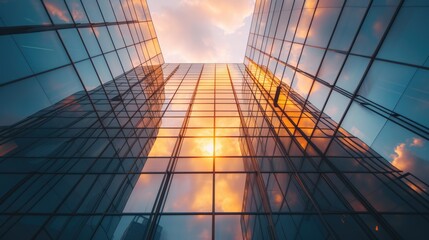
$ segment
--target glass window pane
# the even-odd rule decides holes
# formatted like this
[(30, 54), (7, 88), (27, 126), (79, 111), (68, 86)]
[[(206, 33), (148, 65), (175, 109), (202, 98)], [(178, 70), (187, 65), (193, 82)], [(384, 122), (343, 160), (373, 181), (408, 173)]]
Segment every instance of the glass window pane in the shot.
[(415, 68), (404, 66), (404, 65), (388, 63), (379, 61), (375, 61), (372, 65), (359, 91), (360, 95), (389, 109), (393, 109), (396, 105), (399, 99), (402, 95), (410, 80), (416, 72)]
[(0, 14), (2, 21), (0, 21), (0, 26), (10, 26), (33, 25), (38, 25), (51, 24), (51, 23), (41, 2), (42, 1), (24, 0), (18, 1), (4, 1), (0, 2)]
[(231, 158), (217, 157), (215, 160), (215, 165), (216, 171), (243, 171), (244, 169), (244, 161), (248, 161), (247, 160), (246, 158)]
[(94, 56), (101, 54), (101, 51), (98, 43), (95, 37), (97, 33), (96, 31), (91, 28), (81, 28), (80, 27), (79, 32), (81, 35), (85, 45), (91, 57)]
[(97, 1), (102, 12), (103, 17), (105, 22), (116, 22), (116, 20), (109, 0), (97, 0)]
[(53, 103), (55, 103), (79, 91), (83, 90), (82, 84), (79, 80), (75, 71), (70, 65), (66, 67), (62, 68), (39, 75), (37, 77), (49, 100)]
[(213, 180), (212, 174), (175, 174), (172, 181), (165, 204), (164, 208), (164, 212), (211, 212), (212, 208)]
[(212, 234), (211, 230), (212, 222), (212, 215), (201, 215), (179, 216), (172, 216), (166, 215), (161, 217), (159, 224), (158, 223), (159, 230), (155, 230), (160, 232), (161, 239), (189, 239), (190, 237), (193, 239), (211, 239)]
[(429, 70), (418, 69), (403, 94), (397, 105), (394, 110), (399, 113), (429, 128), (429, 86), (428, 82), (429, 76)]
[(67, 51), (74, 62), (82, 60), (88, 58), (88, 55), (80, 37), (76, 29), (63, 29), (65, 30), (60, 30), (58, 31), (63, 42), (67, 50)]
[(210, 128), (214, 126), (214, 119), (210, 117), (201, 118), (195, 117), (191, 117), (189, 120), (188, 125), (186, 126), (191, 127), (197, 127)]
[(228, 137), (216, 137), (215, 142), (215, 152), (216, 156), (240, 156), (242, 155), (241, 150), (241, 144), (242, 139), (238, 138)]
[(177, 164), (174, 170), (178, 172), (182, 171), (186, 172), (191, 171), (212, 171), (213, 169), (213, 159), (211, 158), (203, 158), (197, 157), (199, 158), (178, 158), (178, 160)]
[(221, 216), (223, 215), (219, 215), (215, 216), (215, 239), (221, 240), (228, 239), (244, 239), (242, 235), (242, 231), (241, 222), (242, 216), (240, 215), (229, 215)]
[(113, 78), (115, 78), (123, 74), (124, 73), (122, 67), (121, 63), (120, 63), (116, 52), (112, 52), (110, 53), (105, 55), (106, 57), (107, 62), (112, 75), (113, 75)]
[(367, 56), (371, 56), (374, 52), (392, 17), (396, 8), (392, 6), (372, 6), (368, 14), (365, 18), (364, 22), (352, 49), (352, 53), (362, 54)]
[(242, 209), (243, 201), (243, 197), (245, 189), (246, 175), (244, 174), (216, 174), (215, 179), (215, 212), (240, 212)]
[(88, 18), (87, 20), (86, 14), (80, 0), (67, 0), (66, 2), (70, 11), (71, 11), (73, 19), (75, 23), (88, 23)]
[(429, 44), (427, 44), (429, 37), (429, 27), (426, 26), (429, 21), (428, 7), (402, 7), (394, 23), (387, 36), (379, 53), (378, 57), (396, 61), (419, 65), (423, 65), (429, 55)]
[(121, 0), (110, 0), (111, 4), (112, 4), (113, 10), (115, 14), (117, 21), (125, 21), (125, 19), (124, 12), (121, 5)]
[(100, 81), (94, 69), (90, 60), (85, 60), (87, 61), (80, 62), (76, 64), (75, 65), (76, 68), (78, 73), (84, 84), (87, 91), (89, 91), (99, 86), (100, 86)]
[(158, 156), (162, 156), (169, 157), (172, 155), (174, 146), (176, 142), (177, 139), (175, 138), (157, 138), (154, 143), (148, 156), (154, 156), (152, 157)]
[(338, 123), (344, 114), (347, 107), (350, 101), (350, 99), (339, 93), (335, 91), (333, 91), (329, 99), (325, 109), (324, 112), (329, 116), (335, 121)]
[(307, 96), (309, 93), (311, 87), (314, 80), (311, 78), (301, 73), (297, 72), (294, 79), (292, 86), (292, 88), (304, 98), (307, 98)]
[(323, 55), (324, 51), (322, 49), (306, 46), (305, 46), (300, 59), (298, 68), (305, 72), (314, 76), (316, 73), (320, 65)]
[(320, 83), (315, 81), (313, 86), (309, 97), (309, 101), (320, 110), (322, 110), (324, 104), (327, 99), (327, 97), (329, 93), (329, 88), (324, 85)]
[(168, 164), (170, 160), (169, 158), (160, 158), (156, 157), (158, 158), (147, 158), (144, 164), (144, 166), (142, 170), (142, 172), (161, 172), (166, 171)]
[[(45, 32), (40, 32), (25, 34), (21, 34), (13, 35), (16, 41), (24, 55), (32, 70), (36, 73), (48, 70), (69, 63), (68, 57), (56, 33), (52, 31)], [(44, 61), (40, 61), (41, 58)]]
[(143, 39), (140, 40), (147, 40), (152, 39), (151, 33), (150, 32), (148, 23), (144, 22), (143, 22), (138, 25), (139, 27), (139, 31), (142, 31), (143, 35)]
[(290, 41), (292, 41), (295, 34), (297, 24), (301, 13), (300, 9), (293, 9), (292, 11), (292, 15), (290, 19), (288, 27), (286, 33), (285, 40)]
[(103, 56), (98, 56), (100, 57), (93, 58), (93, 62), (97, 71), (98, 74), (103, 84), (112, 80), (112, 78), (109, 69), (106, 64), (105, 60), (104, 60)]
[(307, 44), (326, 48), (331, 35), (340, 12), (341, 8), (334, 8), (330, 7), (330, 8), (318, 6), (316, 10), (310, 30), (308, 36), (307, 40)]
[(0, 102), (8, 104), (0, 104), (0, 126), (7, 126), (12, 124), (42, 109), (51, 105), (49, 100), (40, 85), (38, 81), (34, 78), (29, 78), (16, 83), (7, 85), (0, 88)]
[(83, 4), (87, 14), (91, 23), (103, 22), (103, 18), (100, 11), (99, 4), (98, 5), (97, 1), (82, 1)]
[(130, 60), (130, 57), (127, 51), (128, 50), (124, 48), (124, 49), (117, 50), (118, 56), (119, 54), (120, 62), (124, 68), (124, 72), (127, 72), (133, 68), (133, 66)]
[(194, 157), (203, 156), (213, 156), (214, 148), (214, 143), (213, 138), (204, 138), (200, 137), (198, 138), (184, 138), (183, 141), (181, 148), (180, 155), (185, 157), (188, 156), (196, 156)]
[(104, 53), (111, 51), (114, 49), (113, 43), (112, 43), (109, 32), (108, 32), (106, 27), (95, 27), (97, 28), (93, 28), (95, 35), (97, 38), (103, 52)]
[(120, 30), (119, 27), (116, 25), (112, 26), (108, 26), (108, 29), (110, 33), (114, 43), (116, 49), (117, 49), (121, 48), (125, 46), (124, 42), (122, 38), (122, 34), (124, 33), (122, 27)]
[(361, 80), (362, 77), (368, 65), (369, 61), (369, 59), (361, 57), (353, 56), (349, 56), (341, 73), (337, 82), (337, 86), (338, 86), (352, 93), (353, 93)]
[(119, 26), (121, 30), (122, 35), (125, 41), (126, 46), (130, 46), (129, 45), (133, 44), (133, 40), (128, 25), (122, 24), (123, 25), (119, 25)]
[(383, 117), (375, 113), (355, 102), (354, 102), (349, 109), (345, 118), (341, 126), (355, 136), (360, 138), (362, 140), (368, 145), (371, 145), (374, 140), (387, 120)]
[(129, 213), (136, 212), (151, 212), (156, 199), (156, 197), (160, 188), (162, 180), (165, 175), (159, 174), (140, 174), (140, 175), (136, 184), (133, 188), (130, 196), (129, 197), (123, 212)]
[(315, 10), (313, 5), (311, 9), (311, 7), (307, 8), (303, 8), (302, 11), (297, 28), (296, 29), (294, 41), (301, 43), (303, 43), (306, 39), (311, 21)]
[(346, 6), (343, 11), (340, 18), (339, 22), (335, 30), (334, 35), (332, 39), (330, 44), (330, 48), (340, 50), (347, 51), (351, 44), (357, 31), (363, 17), (365, 13), (366, 9), (365, 7), (354, 7)]
[(19, 48), (17, 46), (11, 36), (0, 36), (0, 53), (1, 51), (0, 58), (0, 84), (2, 84), (12, 80), (31, 75), (32, 72)]
[(128, 51), (130, 55), (133, 67), (135, 68), (141, 65), (143, 62), (140, 61), (140, 57), (139, 57), (135, 46), (129, 46), (131, 47), (127, 47)]
[(330, 84), (333, 84), (337, 77), (339, 72), (340, 68), (344, 62), (345, 56), (344, 54), (338, 53), (331, 51), (327, 51), (320, 70), (318, 76), (320, 78), (324, 80)]

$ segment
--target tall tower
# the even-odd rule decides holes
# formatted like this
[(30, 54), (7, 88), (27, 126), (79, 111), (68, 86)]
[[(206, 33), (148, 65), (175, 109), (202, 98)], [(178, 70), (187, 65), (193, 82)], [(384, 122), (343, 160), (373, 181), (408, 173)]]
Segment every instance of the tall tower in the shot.
[[(248, 196), (244, 211), (257, 210), (266, 213), (269, 218), (243, 218), (247, 236), (256, 239), (268, 236), (288, 239), (303, 238), (308, 239), (323, 238), (410, 238), (421, 239), (428, 224), (427, 206), (427, 174), (429, 169), (428, 126), (428, 85), (423, 83), (429, 74), (428, 63), (429, 49), (422, 39), (428, 39), (429, 31), (422, 24), (427, 21), (428, 3), (414, 1), (257, 1), (255, 8), (245, 59), (246, 69), (254, 80), (255, 89), (259, 89), (274, 114), (263, 114), (267, 125), (272, 126), (272, 137), (281, 147), (283, 157), (278, 161), (260, 159), (258, 168), (268, 172), (264, 177), (267, 193), (254, 192), (254, 197)], [(258, 198), (262, 198), (265, 193), (269, 201), (256, 204)], [(269, 225), (264, 229), (255, 227)], [(256, 118), (250, 115), (249, 120)]]
[(164, 77), (161, 65), (163, 61), (154, 29), (145, 1), (48, 1), (7, 1), (0, 3), (0, 66), (0, 158), (0, 190), (1, 228), (0, 235), (2, 239), (26, 239), (89, 238), (112, 239), (121, 217), (107, 217), (104, 215), (122, 213), (141, 172), (156, 137), (161, 120), (160, 112), (164, 95)]
[(424, 1), (261, 0), (256, 2), (244, 63), (205, 64), (164, 63), (154, 28), (146, 2), (138, 0), (44, 1), (3, 1), (0, 5), (0, 238), (9, 239), (424, 239), (429, 222), (428, 167), (428, 85), (425, 81), (429, 75), (429, 31), (425, 24), (428, 20), (429, 4)]

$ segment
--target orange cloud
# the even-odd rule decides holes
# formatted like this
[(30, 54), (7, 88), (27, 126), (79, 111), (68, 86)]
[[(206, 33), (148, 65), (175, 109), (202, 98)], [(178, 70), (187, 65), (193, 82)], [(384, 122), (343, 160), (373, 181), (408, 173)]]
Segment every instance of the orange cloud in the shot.
[(52, 3), (46, 2), (45, 1), (45, 5), (47, 9), (50, 14), (50, 15), (58, 17), (60, 19), (65, 22), (71, 22), (65, 11), (62, 10), (57, 6)]
[(215, 199), (215, 210), (223, 212), (240, 212), (242, 208), (243, 200), (243, 195), (245, 180), (245, 174), (217, 174), (215, 180), (216, 192)]
[(391, 156), (393, 157), (392, 164), (399, 169), (404, 171), (410, 171), (407, 169), (413, 169), (414, 167), (414, 162), (412, 161), (408, 161), (409, 157), (407, 157), (408, 153), (407, 149), (406, 148), (406, 144), (404, 143), (402, 143), (397, 146), (396, 145), (394, 152), (396, 153), (395, 154)]
[[(301, 96), (305, 98), (309, 93), (311, 86), (314, 80), (302, 74), (298, 73), (297, 72), (293, 85), (294, 90), (300, 94)], [(312, 92), (316, 92), (318, 90), (318, 86), (316, 85), (314, 86), (313, 87)]]
[(173, 178), (172, 186), (169, 191), (166, 203), (163, 211), (170, 212), (187, 212), (191, 211), (196, 212), (207, 212), (211, 211), (212, 207), (212, 174), (194, 174), (190, 175), (176, 174)]
[(176, 140), (175, 138), (156, 138), (155, 142), (154, 143), (148, 156), (152, 156), (150, 157), (157, 156), (171, 156)]
[(423, 140), (414, 138), (412, 143), (408, 145), (405, 143), (401, 143), (394, 148), (394, 154), (391, 155), (392, 161), (391, 163), (397, 168), (405, 172), (409, 172), (415, 175), (424, 181), (429, 183), (429, 162), (417, 156), (413, 152), (411, 148), (416, 146), (423, 147)]
[[(211, 175), (203, 174), (196, 174), (191, 177), (187, 177), (178, 175), (173, 181), (178, 181), (172, 184), (177, 187), (180, 186), (181, 191), (170, 190), (166, 208), (167, 211), (191, 211), (200, 212), (211, 211), (213, 191), (212, 186)], [(220, 212), (240, 212), (243, 204), (243, 196), (245, 181), (245, 174), (217, 174), (215, 180), (215, 211)]]
[(413, 140), (411, 144), (410, 145), (410, 146), (423, 147), (423, 140), (419, 138), (413, 138)]
[[(196, 183), (194, 183), (195, 188), (190, 191), (188, 196), (184, 198), (189, 197), (190, 203), (191, 201), (190, 207), (191, 211), (210, 211), (211, 207), (212, 199), (212, 187), (211, 183), (212, 183), (211, 179), (207, 179), (207, 177), (203, 175), (195, 175), (199, 177), (195, 179)], [(179, 206), (177, 210), (181, 210), (179, 209), (183, 206), (182, 204), (186, 204), (187, 200), (183, 199), (185, 201), (181, 201), (181, 199), (178, 199), (175, 201), (182, 202)]]
[(214, 143), (213, 138), (205, 137), (199, 137), (197, 138), (185, 138), (182, 145), (180, 155), (183, 156), (204, 156), (208, 157), (213, 156), (213, 152), (219, 150), (221, 146), (217, 146), (215, 150), (214, 145)]
[(296, 30), (295, 35), (295, 39), (297, 39), (303, 41), (304, 41), (305, 38), (310, 36), (310, 32), (308, 31), (310, 26), (311, 20), (313, 18), (314, 8), (304, 8), (299, 22), (298, 24), (298, 28)]

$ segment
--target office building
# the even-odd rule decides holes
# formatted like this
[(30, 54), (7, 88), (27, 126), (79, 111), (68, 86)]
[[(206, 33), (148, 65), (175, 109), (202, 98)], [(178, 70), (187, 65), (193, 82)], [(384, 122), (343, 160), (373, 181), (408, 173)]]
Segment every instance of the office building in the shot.
[(429, 49), (423, 40), (429, 38), (429, 31), (424, 28), (429, 5), (423, 1), (256, 1), (246, 54), (243, 63), (164, 63), (146, 1), (49, 1), (16, 1), (0, 3), (0, 45), (1, 51), (0, 102), (0, 235), (2, 239), (424, 239), (429, 222), (429, 198), (425, 175), (428, 146), (427, 106), (428, 90), (424, 80), (429, 72)]

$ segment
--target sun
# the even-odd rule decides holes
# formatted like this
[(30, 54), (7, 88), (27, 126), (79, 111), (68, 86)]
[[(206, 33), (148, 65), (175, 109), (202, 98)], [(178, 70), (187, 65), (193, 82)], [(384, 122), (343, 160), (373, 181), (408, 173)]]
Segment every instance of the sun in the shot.
[(214, 154), (214, 150), (213, 141), (209, 141), (211, 142), (204, 143), (202, 147), (202, 152), (203, 150), (204, 155), (210, 156)]
[(222, 151), (223, 148), (221, 143), (219, 142), (215, 142), (213, 138), (200, 138), (194, 140), (194, 143), (192, 151), (200, 156), (208, 156), (219, 155)]

